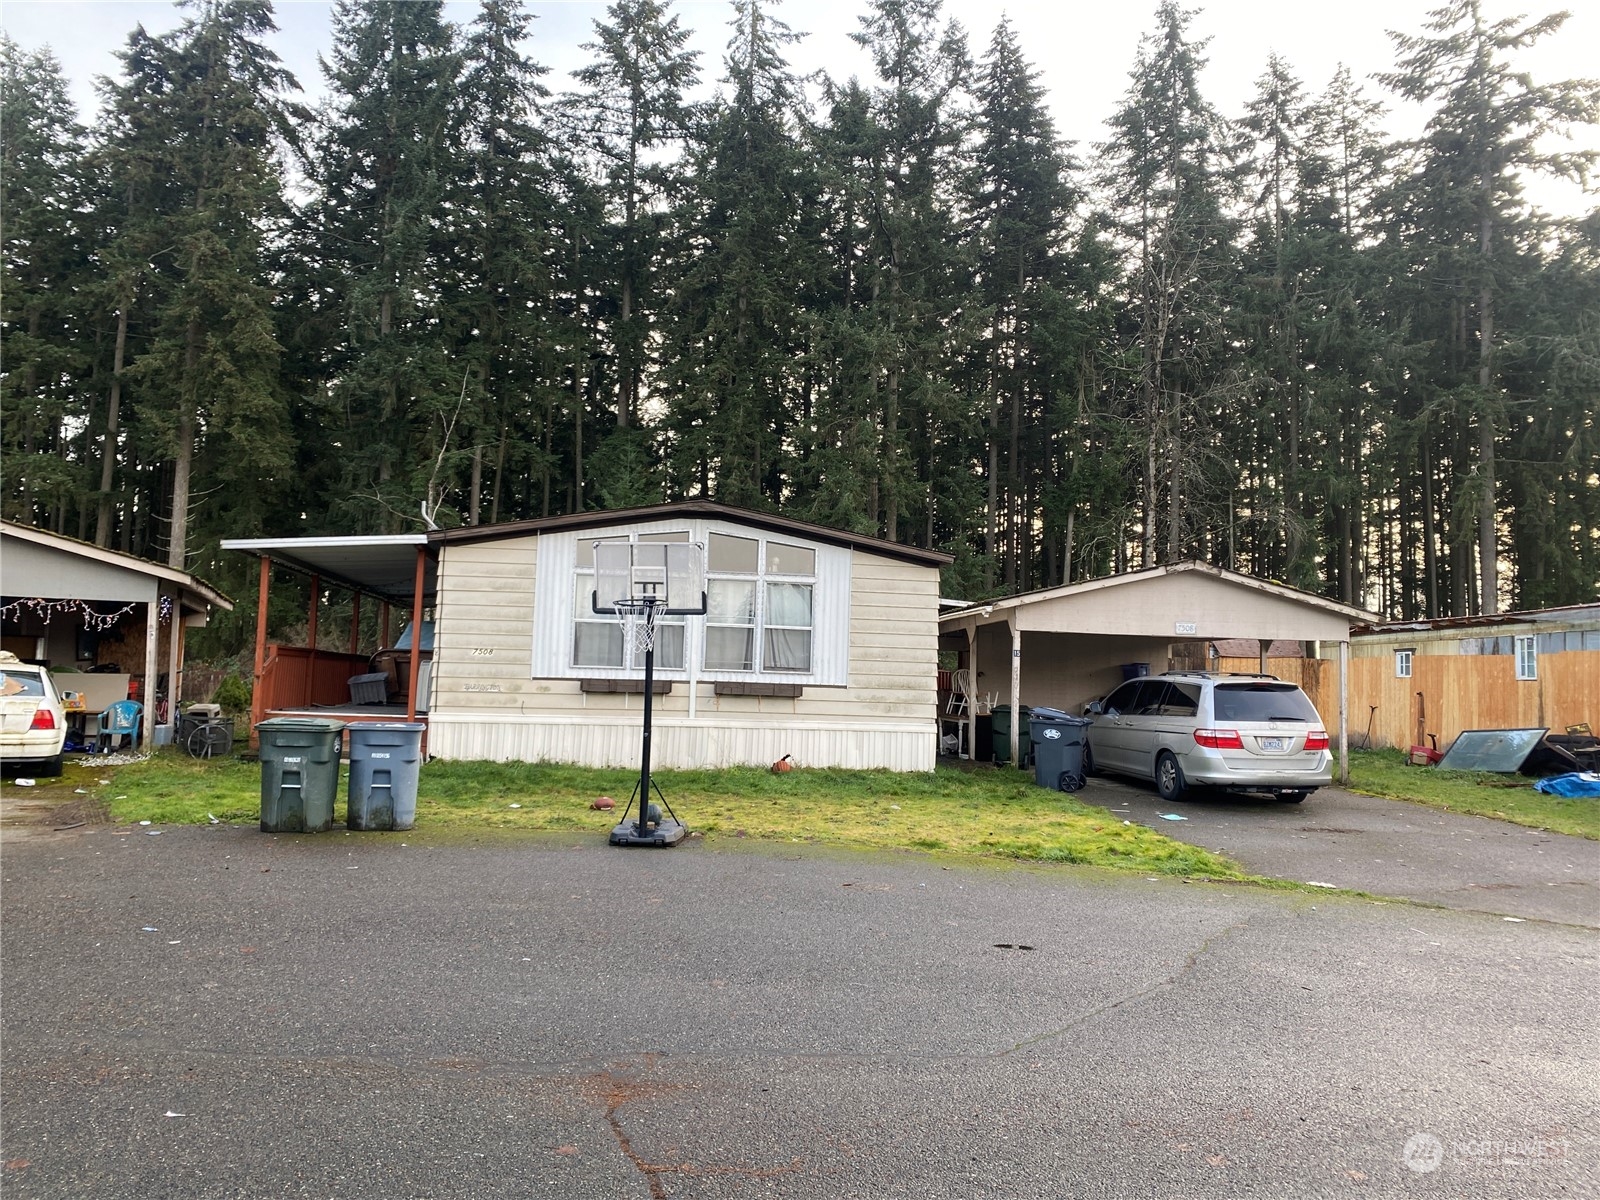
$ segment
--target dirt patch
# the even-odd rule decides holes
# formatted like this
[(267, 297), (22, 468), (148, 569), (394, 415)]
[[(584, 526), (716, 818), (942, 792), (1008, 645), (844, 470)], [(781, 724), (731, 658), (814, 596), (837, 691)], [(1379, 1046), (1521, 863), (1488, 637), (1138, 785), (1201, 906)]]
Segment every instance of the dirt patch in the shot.
[(109, 813), (103, 801), (91, 794), (77, 792), (78, 783), (70, 778), (39, 780), (31, 787), (18, 785), (16, 776), (8, 774), (0, 781), (0, 832), (7, 841), (46, 834), (66, 829), (109, 823)]

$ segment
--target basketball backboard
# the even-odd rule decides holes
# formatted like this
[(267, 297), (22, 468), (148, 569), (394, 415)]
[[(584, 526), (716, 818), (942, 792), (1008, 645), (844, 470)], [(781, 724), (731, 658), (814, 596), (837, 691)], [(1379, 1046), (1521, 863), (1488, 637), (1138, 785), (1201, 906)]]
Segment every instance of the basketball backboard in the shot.
[(591, 608), (599, 615), (652, 606), (658, 615), (696, 615), (706, 613), (704, 545), (696, 542), (627, 542), (616, 540), (594, 542), (595, 582)]

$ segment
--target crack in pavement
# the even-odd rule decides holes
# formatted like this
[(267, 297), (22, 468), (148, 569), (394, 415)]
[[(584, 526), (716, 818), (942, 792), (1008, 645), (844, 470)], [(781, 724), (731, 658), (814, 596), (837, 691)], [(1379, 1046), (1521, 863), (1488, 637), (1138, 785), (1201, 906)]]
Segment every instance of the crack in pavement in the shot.
[[(631, 1101), (660, 1097), (681, 1089), (683, 1085), (655, 1083), (623, 1078), (610, 1069), (588, 1077), (586, 1091), (605, 1104), (605, 1119), (622, 1153), (645, 1178), (652, 1200), (666, 1200), (667, 1194), (662, 1176), (674, 1174), (691, 1177), (734, 1176), (755, 1179), (769, 1179), (801, 1169), (802, 1161), (798, 1156), (784, 1166), (760, 1167), (725, 1165), (706, 1165), (689, 1162), (658, 1163), (647, 1160), (637, 1151), (623, 1126), (619, 1110)], [(653, 1067), (660, 1056), (651, 1054), (644, 1057), (646, 1068)]]
[(1249, 927), (1249, 921), (1235, 923), (1209, 936), (1197, 947), (1186, 956), (1182, 965), (1166, 978), (1139, 990), (1110, 1001), (1079, 1015), (1065, 1025), (1024, 1040), (990, 1057), (1003, 1058), (1044, 1042), (1058, 1038), (1090, 1020), (1175, 986), (1194, 970), (1200, 958), (1217, 942), (1236, 932)]

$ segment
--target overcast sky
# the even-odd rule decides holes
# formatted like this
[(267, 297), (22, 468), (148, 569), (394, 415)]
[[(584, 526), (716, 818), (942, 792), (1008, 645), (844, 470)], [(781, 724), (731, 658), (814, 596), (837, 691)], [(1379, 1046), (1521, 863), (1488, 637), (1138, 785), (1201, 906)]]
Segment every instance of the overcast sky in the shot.
[[(1321, 91), (1341, 63), (1361, 79), (1393, 67), (1393, 45), (1386, 31), (1421, 32), (1428, 12), (1445, 0), (1347, 0), (1326, 4), (1255, 0), (1212, 0), (1198, 3), (1191, 36), (1210, 39), (1202, 87), (1207, 98), (1227, 115), (1238, 116), (1271, 51), (1284, 56), (1312, 94)], [(1079, 156), (1090, 158), (1093, 144), (1105, 137), (1104, 123), (1124, 93), (1140, 37), (1153, 27), (1156, 2), (1115, 3), (1062, 0), (946, 0), (944, 12), (966, 29), (974, 58), (982, 56), (1000, 14), (1007, 14), (1031, 63), (1039, 70), (1062, 136), (1078, 143)], [(26, 49), (49, 45), (63, 64), (86, 123), (94, 117), (93, 77), (118, 71), (113, 54), (138, 22), (152, 32), (166, 31), (183, 19), (175, 5), (144, 0), (6, 0), (0, 11), (0, 28)], [(801, 73), (823, 68), (835, 78), (872, 77), (863, 53), (848, 37), (865, 6), (855, 0), (792, 1), (773, 10), (807, 38), (791, 50), (791, 63)], [(592, 0), (546, 0), (528, 5), (537, 16), (530, 54), (553, 70), (546, 80), (555, 92), (570, 86), (565, 73), (590, 60), (583, 46), (606, 5)], [(1600, 0), (1568, 0), (1573, 15), (1564, 27), (1518, 60), (1539, 82), (1600, 73)], [(275, 49), (309, 94), (323, 87), (316, 56), (330, 47), (330, 4), (317, 0), (278, 0)], [(690, 28), (706, 79), (720, 78), (731, 10), (725, 0), (679, 0), (671, 9)], [(1565, 184), (1529, 189), (1541, 205), (1555, 212), (1584, 212), (1598, 201)], [(1371, 94), (1393, 109), (1386, 126), (1395, 134), (1417, 133), (1421, 121), (1370, 80)], [(1555, 8), (1485, 0), (1490, 19), (1525, 12), (1541, 16)], [(477, 13), (477, 3), (447, 2), (448, 18), (464, 25)], [(1589, 127), (1575, 144), (1600, 149), (1600, 131)]]

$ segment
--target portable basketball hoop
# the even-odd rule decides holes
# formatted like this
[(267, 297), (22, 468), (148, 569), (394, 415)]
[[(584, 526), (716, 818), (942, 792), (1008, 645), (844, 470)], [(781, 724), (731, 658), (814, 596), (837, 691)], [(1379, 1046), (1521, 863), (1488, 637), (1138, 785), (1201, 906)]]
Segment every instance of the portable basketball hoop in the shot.
[[(643, 720), (640, 777), (621, 820), (610, 833), (610, 844), (622, 846), (673, 846), (688, 833), (651, 777), (651, 750), (655, 639), (659, 619), (664, 616), (705, 614), (706, 606), (704, 546), (698, 543), (599, 541), (594, 543), (596, 584), (590, 604), (597, 615), (616, 615), (622, 627), (623, 661), (626, 666), (642, 653), (644, 676)], [(652, 787), (667, 816), (651, 800)], [(636, 801), (639, 807), (634, 821), (627, 820)]]

